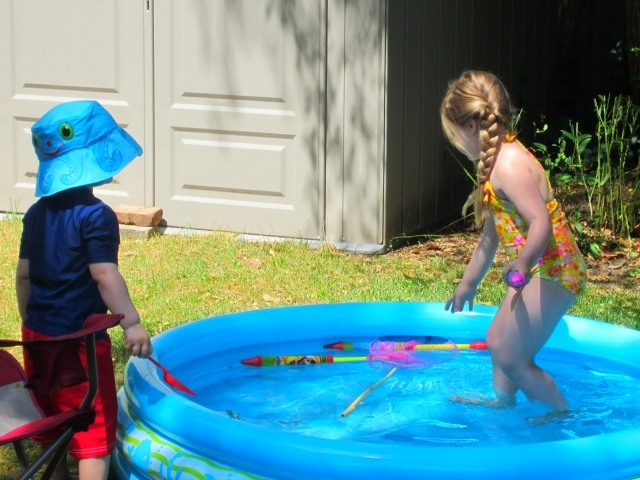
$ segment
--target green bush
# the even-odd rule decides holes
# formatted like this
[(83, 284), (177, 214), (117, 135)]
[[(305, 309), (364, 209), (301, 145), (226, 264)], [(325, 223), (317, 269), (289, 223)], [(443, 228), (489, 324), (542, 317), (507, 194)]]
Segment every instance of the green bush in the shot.
[[(583, 201), (572, 202), (568, 214), (582, 248), (587, 248), (591, 253), (599, 255), (601, 245), (607, 237), (630, 239), (640, 220), (640, 178), (638, 174), (637, 130), (639, 125), (640, 109), (626, 96), (600, 96), (593, 101), (597, 121), (594, 134), (580, 133), (578, 124), (569, 123), (568, 130), (560, 130), (557, 141), (549, 147), (542, 142), (534, 142), (533, 147), (536, 153), (547, 169), (554, 185), (569, 191), (580, 192)], [(549, 127), (545, 124), (535, 134), (547, 133)]]

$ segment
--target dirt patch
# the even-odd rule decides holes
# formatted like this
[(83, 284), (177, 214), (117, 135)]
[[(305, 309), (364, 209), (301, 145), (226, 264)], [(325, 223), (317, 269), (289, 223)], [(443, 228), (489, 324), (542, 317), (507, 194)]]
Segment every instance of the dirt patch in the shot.
[[(631, 288), (640, 289), (640, 239), (633, 239), (633, 244), (629, 246), (616, 246), (614, 250), (607, 248), (606, 244), (601, 246), (601, 255), (597, 257), (593, 255), (586, 255), (588, 266), (588, 272), (589, 282), (604, 286), (613, 284), (625, 288)], [(459, 263), (468, 264), (479, 235), (471, 231), (427, 238), (423, 241), (396, 249), (390, 255), (408, 256), (421, 258), (430, 257), (446, 257)], [(505, 264), (508, 259), (500, 248), (494, 261), (499, 264)], [(619, 245), (615, 241), (611, 245)]]

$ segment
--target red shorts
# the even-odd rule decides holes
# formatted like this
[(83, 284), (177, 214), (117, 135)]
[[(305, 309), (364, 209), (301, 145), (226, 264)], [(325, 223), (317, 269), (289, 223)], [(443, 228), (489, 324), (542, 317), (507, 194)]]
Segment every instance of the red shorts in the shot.
[[(71, 442), (69, 450), (70, 455), (78, 459), (93, 458), (98, 458), (110, 455), (114, 447), (117, 424), (117, 396), (111, 350), (111, 342), (110, 337), (96, 339), (97, 364), (99, 377), (98, 386), (98, 392), (93, 404), (96, 412), (95, 422), (91, 424), (86, 432), (81, 431), (76, 433)], [(75, 408), (80, 404), (87, 390), (88, 381), (79, 384), (63, 388), (46, 395), (33, 392), (41, 408), (45, 414), (57, 413)], [(23, 340), (34, 340), (52, 337), (35, 331), (22, 326)], [(33, 365), (28, 353), (25, 348), (24, 355), (25, 370), (29, 378), (33, 371)], [(38, 436), (34, 441), (49, 443), (57, 439), (55, 431), (49, 434)], [(79, 353), (81, 362), (86, 372), (87, 368), (85, 355), (84, 342), (81, 342)]]

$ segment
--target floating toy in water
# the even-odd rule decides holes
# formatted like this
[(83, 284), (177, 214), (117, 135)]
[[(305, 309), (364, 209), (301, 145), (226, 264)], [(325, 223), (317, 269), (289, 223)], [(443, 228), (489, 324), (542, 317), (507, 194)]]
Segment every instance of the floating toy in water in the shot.
[(294, 355), (272, 356), (257, 356), (241, 360), (242, 364), (255, 367), (282, 366), (340, 363), (349, 362), (364, 362), (378, 360), (393, 362), (395, 361), (399, 362), (413, 357), (405, 353), (406, 351), (402, 350), (397, 352), (389, 352), (385, 355), (381, 354), (374, 356), (370, 355), (364, 356), (351, 356), (347, 357), (328, 355)]
[[(391, 335), (389, 336), (384, 336), (377, 339), (377, 340), (382, 341), (407, 342), (414, 341), (420, 344), (441, 344), (446, 341), (443, 337), (435, 336), (400, 335)], [(323, 348), (328, 349), (347, 351), (348, 350), (369, 350), (372, 341), (362, 341), (358, 342), (350, 341), (340, 341), (324, 345)]]
[(389, 365), (394, 366), (386, 375), (374, 384), (365, 389), (341, 414), (341, 418), (351, 413), (366, 396), (381, 385), (395, 373), (398, 367), (412, 368), (413, 367), (423, 367), (449, 361), (457, 357), (459, 353), (458, 349), (455, 344), (443, 338), (437, 337), (444, 342), (436, 345), (441, 347), (448, 344), (448, 348), (431, 349), (424, 351), (419, 351), (415, 349), (417, 343), (414, 339), (407, 342), (379, 341), (372, 342), (369, 349), (370, 352), (366, 359), (374, 365), (383, 367)]
[[(386, 341), (376, 341), (369, 344), (369, 355), (365, 356), (302, 355), (266, 356), (257, 356), (241, 360), (242, 364), (255, 367), (270, 366), (302, 365), (328, 363), (357, 362), (366, 361), (377, 367), (391, 366), (392, 368), (384, 377), (361, 393), (340, 415), (344, 417), (354, 410), (364, 397), (377, 388), (395, 373), (398, 367), (410, 368), (423, 367), (452, 360), (457, 357), (459, 353), (457, 345), (441, 337), (435, 337), (440, 343), (430, 344), (420, 344), (415, 339), (404, 342)], [(420, 348), (416, 347), (435, 347), (433, 348)]]
[[(370, 355), (363, 356), (308, 355), (257, 356), (244, 359), (240, 362), (245, 365), (254, 367), (285, 366), (355, 362), (369, 362), (380, 361), (395, 364), (402, 364), (405, 366), (421, 366), (426, 363), (418, 355), (410, 353), (411, 349), (401, 349), (387, 348), (383, 345), (389, 342), (373, 342)], [(454, 356), (457, 356), (458, 350), (455, 344), (450, 344), (448, 348), (432, 349), (424, 350), (427, 352), (436, 352), (443, 351), (454, 352)]]
[[(442, 350), (459, 349), (486, 350), (487, 346), (486, 341), (482, 340), (473, 341), (469, 343), (461, 343), (455, 344), (446, 340), (442, 337), (437, 337), (429, 336), (412, 339), (408, 337), (398, 336), (381, 337), (377, 342), (384, 342), (390, 345), (393, 344), (394, 348), (401, 350), (407, 349), (410, 350)], [(343, 351), (358, 350), (370, 350), (371, 342), (340, 341), (324, 345), (323, 348)]]
[(255, 367), (278, 366), (299, 365), (346, 362), (359, 361), (365, 361), (367, 357), (335, 357), (332, 355), (284, 355), (282, 356), (256, 356), (241, 360), (242, 364)]

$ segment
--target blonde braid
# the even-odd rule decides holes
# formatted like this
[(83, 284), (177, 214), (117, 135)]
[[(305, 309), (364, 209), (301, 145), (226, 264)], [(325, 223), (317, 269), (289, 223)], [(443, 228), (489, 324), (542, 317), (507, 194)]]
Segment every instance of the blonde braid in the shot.
[(489, 178), (497, 157), (501, 144), (501, 139), (498, 132), (501, 126), (509, 128), (513, 115), (514, 110), (507, 91), (501, 81), (491, 73), (479, 71), (464, 71), (460, 78), (450, 84), (441, 107), (441, 118), (445, 135), (458, 150), (468, 155), (459, 133), (463, 125), (470, 120), (475, 120), (479, 125), (480, 157), (476, 164), (477, 187), (467, 200), (463, 207), (463, 215), (469, 206), (474, 205), (475, 220), (478, 227), (482, 224), (486, 215), (486, 207), (483, 202), (484, 192), (484, 185)]
[(472, 193), (476, 225), (481, 225), (486, 215), (486, 207), (483, 202), (484, 194), (484, 185), (488, 181), (492, 171), (501, 145), (498, 133), (500, 124), (497, 115), (490, 113), (479, 122), (480, 130), (480, 144), (481, 150), (480, 157), (476, 166), (476, 173), (478, 184), (476, 190)]

